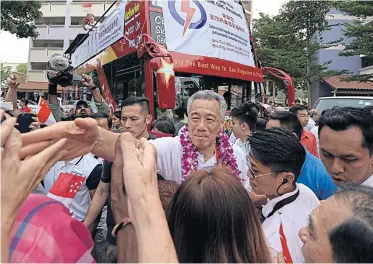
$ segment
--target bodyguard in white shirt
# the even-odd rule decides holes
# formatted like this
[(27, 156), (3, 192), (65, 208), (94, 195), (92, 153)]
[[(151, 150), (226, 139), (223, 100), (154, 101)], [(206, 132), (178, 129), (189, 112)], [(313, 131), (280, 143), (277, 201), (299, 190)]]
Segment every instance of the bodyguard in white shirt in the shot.
[(332, 179), (337, 186), (345, 184), (358, 184), (373, 187), (373, 116), (370, 109), (347, 107), (340, 107), (332, 110), (323, 115), (319, 121), (319, 130), (320, 158)]
[(225, 165), (232, 169), (236, 176), (240, 177), (243, 185), (249, 191), (250, 187), (247, 175), (247, 166), (245, 154), (239, 147), (229, 142), (229, 137), (223, 132), (224, 117), (227, 107), (224, 98), (211, 90), (203, 90), (194, 94), (189, 98), (187, 107), (188, 117), (188, 124), (183, 127), (179, 136), (174, 138), (162, 138), (150, 141), (156, 147), (157, 153), (157, 163), (158, 173), (167, 180), (172, 180), (180, 183), (188, 177), (190, 173), (198, 169), (210, 170), (220, 164)]
[(298, 233), (301, 228), (308, 224), (308, 220), (313, 210), (319, 206), (319, 201), (315, 194), (305, 185), (296, 183), (298, 177), (305, 159), (305, 150), (295, 135), (288, 131), (280, 128), (274, 128), (265, 130), (259, 130), (250, 137), (250, 143), (251, 147), (249, 157), (251, 166), (249, 170), (250, 183), (252, 187), (253, 192), (259, 195), (266, 195), (268, 199), (267, 204), (263, 206), (262, 211), (263, 230), (273, 257), (282, 252), (287, 263), (300, 263), (304, 262), (302, 251), (303, 242), (299, 238)]

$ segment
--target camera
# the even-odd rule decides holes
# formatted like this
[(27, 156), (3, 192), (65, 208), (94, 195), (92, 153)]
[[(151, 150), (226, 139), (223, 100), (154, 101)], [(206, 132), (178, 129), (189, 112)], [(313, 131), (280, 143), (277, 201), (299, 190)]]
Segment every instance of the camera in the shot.
[(57, 85), (59, 85), (62, 87), (66, 87), (72, 85), (73, 79), (73, 68), (71, 65), (71, 61), (67, 58), (59, 54), (54, 54), (52, 56), (48, 62), (48, 65), (51, 70), (47, 72), (47, 77), (50, 83)]

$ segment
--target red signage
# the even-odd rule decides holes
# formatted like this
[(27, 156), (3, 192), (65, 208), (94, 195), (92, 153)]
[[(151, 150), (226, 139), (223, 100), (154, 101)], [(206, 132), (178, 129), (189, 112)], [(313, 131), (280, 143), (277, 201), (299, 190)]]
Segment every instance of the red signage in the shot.
[(263, 82), (263, 74), (261, 69), (244, 65), (239, 63), (234, 62), (210, 57), (198, 56), (174, 52), (170, 52), (173, 58), (174, 68), (175, 72), (180, 72), (196, 74), (205, 75), (217, 76), (235, 79), (239, 79), (248, 81)]

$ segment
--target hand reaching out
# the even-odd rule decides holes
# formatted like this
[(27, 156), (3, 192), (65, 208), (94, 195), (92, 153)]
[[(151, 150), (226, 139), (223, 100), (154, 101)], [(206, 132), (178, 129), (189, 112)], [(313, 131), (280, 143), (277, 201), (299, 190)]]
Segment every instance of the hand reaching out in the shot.
[(2, 122), (0, 127), (1, 133), (1, 171), (2, 175), (1, 180), (1, 199), (2, 203), (1, 214), (2, 250), (2, 262), (8, 261), (8, 249), (11, 229), (16, 218), (18, 210), (24, 201), (31, 192), (42, 179), (50, 169), (64, 154), (62, 148), (66, 142), (66, 139), (63, 139), (46, 148), (39, 153), (23, 161), (20, 160), (20, 154), (22, 143), (19, 131), (14, 128), (17, 119), (8, 116), (1, 110), (1, 118), (6, 115), (6, 120)]
[(66, 142), (66, 139), (62, 139), (43, 150), (39, 153), (29, 158), (22, 161), (20, 159), (20, 152), (22, 143), (19, 131), (14, 128), (16, 118), (7, 118), (1, 125), (1, 168), (2, 172), (1, 183), (1, 197), (3, 204), (7, 205), (9, 204), (20, 205), (27, 196), (42, 179), (53, 165), (65, 154), (62, 148)]
[(36, 130), (29, 133), (22, 134), (21, 138), (23, 144), (21, 154), (21, 158), (31, 156), (37, 153), (61, 139), (68, 138), (63, 148), (65, 150), (61, 160), (67, 160), (87, 154), (91, 151), (99, 135), (99, 129), (97, 123), (94, 119), (88, 118), (83, 119), (79, 118), (73, 121), (61, 122), (57, 123), (42, 129)]

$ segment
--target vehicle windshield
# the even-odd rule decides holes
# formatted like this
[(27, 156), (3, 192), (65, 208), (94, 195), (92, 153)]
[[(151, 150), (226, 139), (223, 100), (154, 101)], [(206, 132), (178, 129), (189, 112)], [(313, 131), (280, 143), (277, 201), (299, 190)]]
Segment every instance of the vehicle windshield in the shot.
[(209, 89), (213, 90), (221, 95), (225, 98), (229, 110), (243, 103), (243, 102), (253, 99), (252, 94), (251, 83), (243, 81), (213, 76), (208, 76), (192, 75), (192, 76), (185, 74), (179, 73), (175, 76), (176, 102), (176, 108), (173, 110), (178, 113), (177, 116), (183, 117), (186, 112), (188, 98), (196, 92), (200, 90), (205, 90)]
[(327, 109), (331, 109), (334, 107), (360, 107), (373, 106), (373, 98), (344, 98), (340, 98), (337, 97), (333, 98), (321, 98), (316, 102), (315, 107), (320, 113), (324, 110)]

